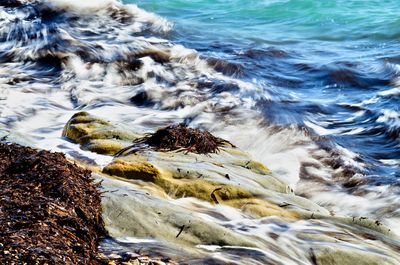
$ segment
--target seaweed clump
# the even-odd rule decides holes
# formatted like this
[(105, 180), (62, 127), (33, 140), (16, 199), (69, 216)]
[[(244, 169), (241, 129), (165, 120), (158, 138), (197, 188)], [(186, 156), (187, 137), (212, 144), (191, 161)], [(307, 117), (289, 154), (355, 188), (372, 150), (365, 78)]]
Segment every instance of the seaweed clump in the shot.
[(63, 154), (44, 151), (37, 151), (31, 148), (10, 144), (0, 143), (0, 264), (103, 264), (104, 260), (98, 255), (98, 244), (100, 239), (106, 235), (101, 213), (101, 200), (100, 195), (89, 171), (68, 162)]
[(125, 148), (116, 153), (116, 156), (126, 155), (140, 150), (144, 148), (149, 147), (157, 151), (173, 151), (178, 150), (200, 154), (204, 154), (215, 153), (219, 151), (219, 146), (226, 141), (216, 137), (207, 131), (191, 128), (184, 124), (178, 124), (165, 127), (158, 130), (155, 133), (147, 135), (145, 137), (135, 140), (132, 145)]

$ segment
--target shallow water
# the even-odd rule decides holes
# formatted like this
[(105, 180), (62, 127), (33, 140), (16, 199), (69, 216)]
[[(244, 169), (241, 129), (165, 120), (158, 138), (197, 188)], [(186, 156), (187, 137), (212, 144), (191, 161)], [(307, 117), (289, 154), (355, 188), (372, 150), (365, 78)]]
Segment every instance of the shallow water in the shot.
[[(234, 1), (135, 1), (139, 6), (162, 15), (174, 23), (174, 30), (167, 36), (174, 41), (196, 49), (215, 66), (216, 70), (256, 85), (262, 91), (250, 99), (254, 101), (253, 109), (262, 114), (266, 122), (271, 126), (285, 127), (279, 130), (305, 131), (313, 135), (311, 141), (338, 158), (340, 164), (349, 170), (335, 178), (343, 187), (339, 188), (346, 193), (355, 193), (367, 190), (382, 193), (399, 185), (400, 140), (399, 75), (399, 31), (400, 20), (397, 15), (399, 1), (299, 1), (295, 0), (279, 1)], [(262, 137), (254, 143), (242, 143), (244, 148), (263, 160), (264, 153), (272, 151)], [(316, 175), (301, 169), (292, 176)], [(357, 181), (347, 182), (352, 176), (356, 176)], [(392, 202), (398, 202), (398, 192)], [(393, 196), (392, 192), (381, 197)], [(326, 196), (319, 194), (321, 200)], [(340, 166), (336, 163), (333, 168)]]
[[(399, 52), (400, 20), (397, 15), (400, 4), (396, 1), (259, 1), (136, 1), (124, 6), (113, 0), (98, 0), (83, 4), (79, 1), (51, 0), (45, 1), (25, 1), (23, 5), (0, 4), (0, 126), (18, 132), (38, 147), (63, 152), (74, 158), (89, 160), (104, 166), (111, 158), (84, 151), (61, 137), (62, 128), (71, 116), (79, 110), (84, 110), (145, 132), (172, 122), (183, 122), (206, 129), (231, 141), (265, 164), (294, 187), (296, 192), (339, 214), (376, 218), (396, 229), (399, 221), (400, 109)], [(248, 234), (256, 234), (261, 230), (278, 229), (273, 221), (228, 218), (226, 225), (234, 228), (245, 226)], [(296, 262), (306, 262), (290, 240), (296, 231), (307, 230), (301, 223), (285, 229), (283, 246), (290, 246)], [(240, 254), (240, 250), (230, 251), (225, 249), (214, 254), (232, 260)], [(272, 252), (259, 255), (271, 258)], [(285, 260), (285, 254), (274, 258)], [(317, 225), (313, 229), (323, 229)]]
[(245, 80), (255, 83), (262, 88), (269, 98), (257, 100), (257, 109), (262, 112), (270, 123), (281, 125), (304, 125), (314, 130), (318, 135), (327, 136), (334, 142), (363, 156), (368, 162), (374, 164), (369, 173), (383, 176), (377, 182), (385, 182), (398, 183), (399, 172), (398, 167), (389, 165), (385, 160), (399, 160), (399, 143), (398, 70), (399, 27), (400, 20), (396, 14), (399, 7), (398, 1), (296, 1), (237, 1), (135, 1), (139, 6), (162, 15), (175, 23), (174, 31), (168, 36), (175, 41), (197, 49), (205, 56), (224, 59), (230, 64), (225, 67), (218, 65), (217, 69), (229, 75), (233, 74)]

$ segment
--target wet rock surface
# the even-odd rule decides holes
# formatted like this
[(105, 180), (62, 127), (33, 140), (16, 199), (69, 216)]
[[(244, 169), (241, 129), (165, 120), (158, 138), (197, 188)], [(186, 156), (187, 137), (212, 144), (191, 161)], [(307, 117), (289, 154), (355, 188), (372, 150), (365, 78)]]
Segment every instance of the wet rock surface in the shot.
[[(302, 197), (295, 195), (292, 188), (263, 164), (253, 160), (247, 153), (227, 142), (219, 142), (218, 151), (205, 154), (193, 151), (187, 145), (180, 148), (156, 148), (145, 141), (158, 132), (144, 134), (127, 127), (82, 112), (74, 115), (64, 128), (64, 135), (70, 140), (79, 143), (82, 149), (98, 153), (111, 155), (107, 163), (98, 168), (94, 176), (102, 183), (104, 218), (107, 229), (112, 237), (117, 238), (129, 237), (155, 240), (169, 246), (179, 252), (172, 255), (176, 261), (193, 264), (182, 256), (182, 250), (188, 253), (192, 260), (198, 259), (204, 262), (215, 253), (229, 253), (230, 259), (238, 258), (244, 261), (248, 258), (250, 263), (254, 262), (253, 251), (258, 252), (257, 260), (264, 263), (279, 264), (297, 264), (301, 262), (307, 264), (316, 261), (320, 264), (339, 264), (335, 261), (343, 262), (342, 253), (346, 253), (346, 260), (362, 259), (364, 264), (373, 264), (378, 260), (385, 264), (396, 264), (400, 259), (397, 253), (400, 248), (399, 240), (390, 228), (377, 221), (364, 217), (337, 216), (315, 203)], [(157, 138), (159, 145), (166, 144), (174, 147), (176, 140), (175, 135), (167, 133)], [(258, 227), (264, 227), (266, 233), (252, 234), (245, 232)], [(287, 245), (302, 249), (303, 253), (291, 252)], [(279, 259), (271, 259), (270, 252), (278, 255)], [(177, 128), (170, 126), (158, 129), (165, 132), (169, 128)]]
[(37, 150), (12, 144), (0, 143), (0, 264), (104, 264), (104, 260), (98, 257), (97, 249), (100, 239), (106, 235), (102, 217), (100, 194), (90, 172), (67, 161), (63, 154)]

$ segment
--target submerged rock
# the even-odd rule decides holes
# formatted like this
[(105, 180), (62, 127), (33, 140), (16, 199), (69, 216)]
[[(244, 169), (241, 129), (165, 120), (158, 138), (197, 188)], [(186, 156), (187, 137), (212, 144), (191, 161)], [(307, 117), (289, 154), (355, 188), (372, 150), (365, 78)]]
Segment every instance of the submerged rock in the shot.
[(17, 0), (2, 0), (2, 3), (1, 1), (0, 6), (11, 7), (17, 7), (22, 5), (21, 1)]
[(132, 236), (142, 238), (156, 238), (173, 244), (196, 245), (201, 244), (220, 245), (257, 246), (244, 236), (235, 233), (226, 228), (217, 224), (208, 222), (196, 216), (189, 210), (180, 207), (158, 196), (153, 196), (158, 192), (150, 191), (137, 185), (120, 180), (112, 179), (98, 173), (96, 177), (102, 181), (104, 196), (103, 202), (104, 210), (104, 219), (108, 230), (111, 236), (120, 237)]
[(91, 176), (90, 172), (68, 162), (62, 153), (51, 153), (47, 151), (37, 151), (33, 149), (12, 144), (0, 144), (0, 264), (104, 264), (97, 254), (97, 249), (100, 239), (106, 235), (102, 217), (100, 194)]

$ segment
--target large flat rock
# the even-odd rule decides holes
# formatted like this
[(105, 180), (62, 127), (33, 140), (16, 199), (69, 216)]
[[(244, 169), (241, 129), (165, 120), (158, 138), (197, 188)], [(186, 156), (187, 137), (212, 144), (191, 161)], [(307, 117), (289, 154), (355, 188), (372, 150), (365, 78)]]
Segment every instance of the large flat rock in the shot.
[[(145, 145), (130, 152), (119, 152), (147, 135), (142, 134), (84, 112), (74, 115), (65, 127), (63, 135), (81, 145), (81, 148), (102, 154), (112, 155), (118, 153), (123, 154), (116, 157), (105, 167), (97, 169), (96, 177), (101, 180), (105, 195), (103, 199), (103, 207), (106, 226), (111, 235), (117, 237), (130, 236), (155, 239), (184, 248), (195, 253), (203, 252), (196, 247), (201, 245), (228, 246), (262, 249), (268, 251), (273, 250), (289, 260), (299, 260), (282, 248), (284, 244), (274, 241), (276, 237), (287, 236), (279, 229), (270, 233), (276, 234), (269, 239), (230, 228), (224, 221), (233, 220), (231, 216), (263, 222), (277, 222), (284, 227), (293, 227), (292, 232), (298, 239), (299, 248), (304, 250), (303, 259), (321, 264), (340, 264), (335, 262), (345, 259), (347, 263), (362, 257), (372, 262), (380, 261), (384, 264), (396, 264), (400, 259), (397, 251), (400, 247), (398, 238), (391, 233), (390, 229), (377, 221), (362, 217), (333, 216), (328, 210), (305, 198), (295, 195), (291, 187), (272, 172), (264, 165), (254, 160), (245, 152), (226, 142), (219, 147), (218, 152), (206, 154), (200, 154), (184, 150), (167, 151), (157, 150)], [(304, 225), (312, 227), (310, 234)], [(374, 237), (374, 242), (367, 241)]]

